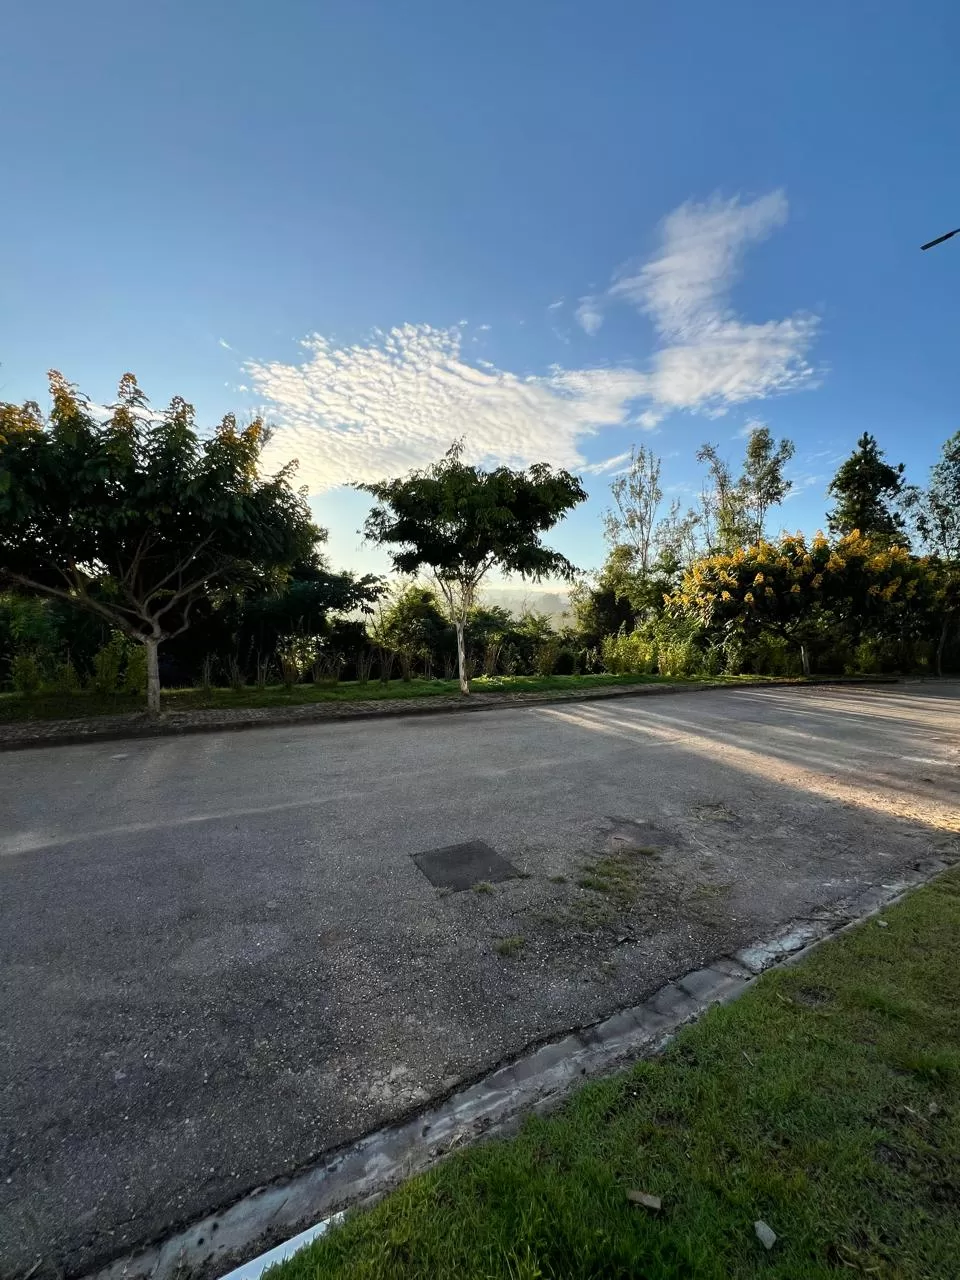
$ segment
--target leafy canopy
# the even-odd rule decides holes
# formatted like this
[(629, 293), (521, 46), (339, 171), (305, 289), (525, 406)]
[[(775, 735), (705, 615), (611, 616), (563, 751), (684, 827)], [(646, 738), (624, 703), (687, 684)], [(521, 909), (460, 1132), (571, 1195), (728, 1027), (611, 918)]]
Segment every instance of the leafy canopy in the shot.
[(303, 495), (292, 488), (293, 462), (272, 476), (260, 475), (260, 461), (267, 434), (260, 418), (241, 430), (229, 414), (209, 436), (198, 434), (192, 407), (178, 396), (161, 416), (150, 411), (132, 373), (120, 381), (118, 400), (104, 420), (92, 413), (86, 399), (56, 371), (50, 373), (52, 409), (46, 418), (36, 404), (0, 404), (0, 580), (69, 601), (98, 614), (135, 639), (155, 643), (187, 628), (192, 606), (212, 591), (277, 579), (293, 562), (309, 560), (321, 532), (313, 523)]
[(881, 541), (906, 543), (903, 517), (897, 505), (904, 496), (903, 463), (893, 466), (885, 461), (884, 454), (873, 435), (865, 432), (858, 440), (857, 447), (850, 457), (842, 463), (828, 488), (828, 492), (835, 502), (828, 518), (829, 530), (835, 535), (845, 535), (857, 530), (862, 534)]
[(569, 579), (576, 570), (565, 556), (545, 546), (539, 536), (587, 495), (579, 480), (568, 472), (538, 463), (523, 471), (501, 467), (488, 472), (462, 462), (462, 445), (458, 443), (437, 463), (404, 477), (356, 487), (374, 496), (378, 502), (368, 516), (364, 531), (370, 541), (397, 546), (390, 557), (397, 572), (412, 575), (429, 568), (445, 591), (455, 586), (461, 595), (460, 606), (465, 610), (472, 602), (474, 589), (492, 566), (535, 580), (551, 574)]

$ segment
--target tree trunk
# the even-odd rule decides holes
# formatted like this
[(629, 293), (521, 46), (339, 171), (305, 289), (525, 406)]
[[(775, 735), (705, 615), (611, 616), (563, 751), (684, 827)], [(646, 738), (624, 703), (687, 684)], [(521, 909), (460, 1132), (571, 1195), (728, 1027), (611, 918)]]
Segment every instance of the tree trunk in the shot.
[(936, 651), (936, 673), (938, 677), (942, 677), (943, 673), (942, 666), (943, 655), (945, 650), (948, 637), (949, 627), (949, 619), (945, 619), (943, 623)]
[(811, 673), (809, 653), (808, 646), (804, 643), (800, 643), (800, 652), (803, 675), (808, 678)]
[(160, 714), (160, 686), (158, 662), (158, 648), (159, 640), (154, 637), (146, 637), (143, 642), (146, 648), (147, 660), (147, 706), (148, 714), (155, 715)]
[(470, 695), (470, 686), (466, 668), (466, 659), (464, 634), (465, 624), (463, 617), (458, 617), (455, 624), (457, 643), (460, 691), (462, 695)]

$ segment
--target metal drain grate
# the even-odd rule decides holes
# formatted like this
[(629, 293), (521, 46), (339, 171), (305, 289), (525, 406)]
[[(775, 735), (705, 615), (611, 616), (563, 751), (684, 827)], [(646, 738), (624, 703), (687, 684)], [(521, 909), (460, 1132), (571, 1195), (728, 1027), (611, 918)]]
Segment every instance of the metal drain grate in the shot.
[(517, 876), (517, 868), (482, 841), (471, 841), (413, 855), (413, 861), (434, 886), (456, 890), (468, 889), (480, 882), (498, 882)]

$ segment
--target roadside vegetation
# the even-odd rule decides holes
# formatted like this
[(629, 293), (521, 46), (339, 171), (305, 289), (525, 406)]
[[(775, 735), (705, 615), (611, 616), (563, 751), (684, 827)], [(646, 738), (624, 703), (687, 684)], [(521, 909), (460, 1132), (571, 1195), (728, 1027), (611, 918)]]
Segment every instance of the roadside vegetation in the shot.
[[(164, 692), (163, 708), (165, 713), (209, 709), (232, 709), (262, 707), (290, 707), (330, 703), (343, 703), (455, 696), (460, 693), (459, 680), (426, 679), (418, 677), (410, 680), (391, 679), (390, 683), (345, 681), (330, 685), (307, 683), (292, 686), (276, 685), (239, 688), (174, 688)], [(69, 718), (142, 712), (144, 698), (137, 692), (120, 691), (104, 695), (92, 689), (67, 693), (48, 690), (26, 696), (15, 692), (0, 693), (0, 722)], [(550, 691), (559, 692), (619, 686), (706, 682), (702, 678), (677, 678), (628, 673), (573, 676), (507, 676), (479, 677), (471, 682), (475, 693), (510, 695)], [(721, 685), (756, 680), (752, 676), (711, 678), (707, 683)]]
[[(407, 696), (482, 688), (544, 688), (554, 679), (666, 679), (898, 673), (940, 674), (960, 669), (960, 432), (946, 442), (925, 488), (912, 484), (867, 433), (830, 482), (827, 533), (772, 532), (792, 485), (788, 475), (794, 445), (756, 426), (736, 469), (709, 443), (699, 450), (703, 489), (693, 506), (665, 505), (661, 458), (643, 446), (612, 482), (604, 528), (609, 554), (599, 571), (584, 574), (544, 543), (544, 536), (587, 496), (578, 477), (546, 465), (485, 471), (466, 462), (459, 442), (433, 466), (362, 488), (374, 499), (364, 534), (388, 550), (395, 573), (389, 580), (338, 571), (322, 555), (325, 531), (314, 523), (291, 462), (272, 474), (263, 469), (270, 428), (258, 419), (241, 428), (229, 414), (211, 433), (197, 427), (191, 406), (177, 397), (165, 412), (152, 411), (132, 374), (123, 376), (115, 405), (97, 412), (63, 376), (52, 373), (50, 413), (33, 404), (0, 404), (0, 718), (96, 714), (139, 705), (172, 707), (285, 705), (318, 700)], [(499, 608), (480, 594), (497, 569), (535, 583), (546, 577), (571, 582), (569, 610), (561, 616)]]
[[(409, 1182), (370, 1211), (360, 1211), (270, 1274), (270, 1280), (428, 1280), (485, 1278), (703, 1280), (756, 1277), (825, 1280), (848, 1274), (892, 1280), (938, 1280), (955, 1274), (960, 1250), (960, 993), (956, 981), (956, 940), (960, 927), (960, 872), (954, 871), (792, 967), (768, 975), (735, 1004), (717, 1009), (678, 1036), (665, 1053), (616, 1078), (586, 1087), (553, 1117), (529, 1119), (517, 1138), (478, 1145)], [(755, 1223), (766, 1223), (776, 1237), (769, 1252), (756, 1233)]]

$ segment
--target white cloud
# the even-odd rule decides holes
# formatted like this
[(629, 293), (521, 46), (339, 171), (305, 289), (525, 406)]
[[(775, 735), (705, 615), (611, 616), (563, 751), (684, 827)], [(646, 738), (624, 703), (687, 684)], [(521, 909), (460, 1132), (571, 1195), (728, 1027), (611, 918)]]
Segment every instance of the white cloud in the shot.
[(767, 426), (762, 420), (751, 418), (737, 431), (734, 434), (733, 439), (748, 439), (753, 433), (753, 432)]
[(565, 299), (563, 297), (547, 305), (547, 311), (554, 311), (560, 309), (564, 304)]
[(786, 221), (788, 208), (783, 191), (775, 191), (746, 205), (736, 197), (725, 202), (716, 197), (702, 204), (687, 202), (671, 213), (662, 224), (662, 248), (659, 256), (644, 264), (627, 264), (619, 269), (610, 288), (609, 296), (623, 298), (652, 315), (659, 332), (686, 339), (700, 332), (705, 325), (727, 318), (725, 296), (738, 273), (742, 252), (749, 243), (761, 240)]
[(816, 317), (801, 315), (754, 324), (739, 319), (729, 307), (729, 292), (738, 275), (744, 250), (785, 223), (788, 206), (783, 192), (777, 190), (745, 205), (737, 198), (682, 205), (664, 220), (660, 253), (644, 264), (628, 264), (617, 272), (606, 296), (609, 301), (626, 301), (650, 316), (662, 344), (653, 361), (651, 397), (664, 409), (693, 408), (703, 412), (723, 413), (729, 406), (791, 390), (811, 381), (814, 373), (806, 358), (817, 327)]
[(370, 341), (340, 348), (319, 334), (303, 340), (304, 357), (297, 363), (252, 361), (245, 366), (255, 394), (279, 425), (270, 447), (277, 463), (295, 455), (301, 459), (301, 477), (313, 492), (353, 481), (366, 481), (399, 473), (437, 458), (456, 437), (464, 436), (469, 459), (520, 466), (539, 460), (582, 469), (581, 441), (605, 428), (633, 425), (651, 431), (671, 412), (683, 410), (717, 417), (733, 406), (813, 384), (813, 370), (806, 357), (816, 333), (817, 318), (798, 314), (754, 323), (740, 318), (730, 309), (729, 296), (747, 246), (766, 237), (786, 220), (787, 203), (780, 191), (745, 204), (738, 199), (683, 205), (663, 221), (660, 250), (649, 261), (620, 269), (605, 294), (580, 297), (576, 318), (588, 334), (595, 334), (603, 322), (604, 309), (624, 301), (651, 317), (658, 344), (643, 367), (553, 368), (543, 375), (521, 375), (463, 356), (463, 321), (449, 330), (408, 323), (387, 333), (375, 331)]
[(228, 342), (222, 338), (218, 338), (218, 343), (221, 347), (227, 350), (233, 350), (232, 346)]
[(491, 328), (491, 324), (482, 324), (477, 327), (479, 332), (489, 331)]
[(824, 483), (826, 477), (821, 474), (806, 473), (800, 472), (788, 477), (791, 487), (784, 500), (789, 500), (797, 497), (807, 490)]
[(631, 460), (632, 455), (630, 450), (598, 462), (585, 465), (580, 468), (583, 473), (599, 475), (615, 472), (618, 467)]
[(592, 336), (601, 328), (603, 321), (603, 315), (595, 298), (589, 295), (581, 298), (576, 313), (576, 319), (588, 335)]
[(457, 437), (464, 436), (468, 459), (523, 467), (539, 460), (576, 468), (584, 462), (577, 443), (605, 427), (621, 425), (628, 419), (632, 402), (647, 393), (647, 375), (632, 369), (551, 370), (544, 376), (523, 376), (497, 369), (479, 368), (463, 359), (460, 327), (447, 330), (410, 324), (376, 335), (369, 344), (338, 348), (318, 334), (303, 341), (303, 363), (250, 362), (245, 366), (254, 390), (278, 425), (270, 444), (269, 462), (279, 464), (294, 455), (301, 461), (300, 477), (313, 493), (353, 481), (367, 481), (397, 474), (436, 459)]

